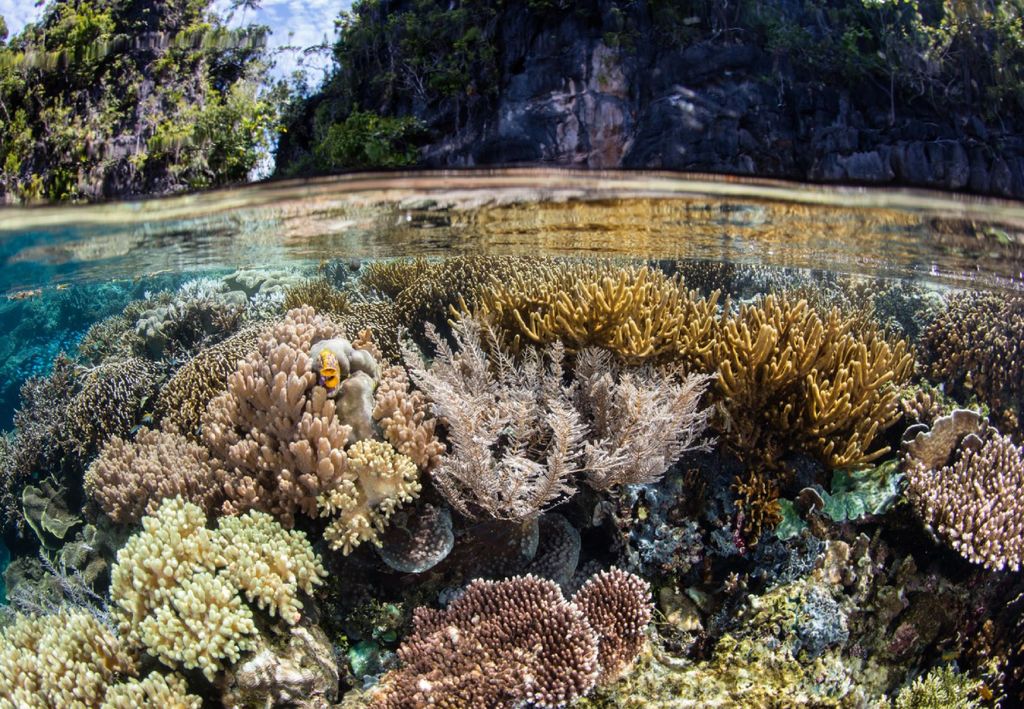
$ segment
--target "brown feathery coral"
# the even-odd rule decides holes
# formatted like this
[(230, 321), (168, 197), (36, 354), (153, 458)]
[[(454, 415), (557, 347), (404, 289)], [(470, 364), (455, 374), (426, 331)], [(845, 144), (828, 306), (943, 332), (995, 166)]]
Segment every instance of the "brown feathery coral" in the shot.
[(209, 452), (202, 446), (190, 441), (179, 434), (142, 428), (132, 443), (115, 435), (104, 447), (86, 472), (84, 483), (86, 492), (99, 502), (104, 511), (114, 520), (121, 523), (137, 523), (145, 513), (152, 513), (163, 499), (180, 495), (209, 513), (222, 502), (225, 479), (217, 461), (210, 462)]
[(1021, 499), (1021, 492), (1024, 488), (1024, 449), (1016, 446), (1008, 436), (992, 433), (982, 444), (976, 436), (968, 436), (962, 441), (952, 464), (933, 469), (915, 457), (909, 457), (904, 469), (909, 482), (908, 495), (925, 522), (966, 559), (996, 571), (1007, 569), (1018, 571), (1024, 562), (1024, 503)]
[(64, 438), (83, 461), (95, 453), (114, 435), (126, 436), (138, 421), (147, 402), (157, 391), (163, 375), (158, 366), (140, 357), (99, 365), (89, 370), (81, 380), (79, 392), (68, 403)]
[(755, 457), (771, 463), (789, 451), (804, 450), (831, 467), (862, 466), (888, 453), (888, 447), (872, 448), (876, 437), (898, 419), (897, 388), (912, 374), (914, 362), (907, 340), (886, 337), (880, 328), (858, 317), (847, 317), (834, 308), (822, 317), (805, 303), (769, 295), (753, 303), (742, 305), (737, 313), (723, 312), (715, 340), (704, 355), (705, 367), (720, 369), (716, 389), (720, 398), (718, 427), (743, 457)]
[(953, 294), (948, 300), (947, 307), (924, 332), (922, 340), (928, 361), (929, 377), (945, 384), (947, 393), (964, 400), (975, 394), (990, 407), (993, 417), (1001, 429), (1017, 435), (1024, 412), (1024, 297), (1018, 295), (974, 292)]
[(597, 681), (599, 685), (607, 685), (625, 674), (639, 653), (644, 641), (644, 632), (652, 617), (651, 588), (646, 581), (635, 575), (615, 568), (594, 575), (586, 581), (571, 600), (582, 612), (599, 637), (598, 661), (600, 668), (600, 674)]
[(254, 352), (250, 353), (228, 377), (227, 391), (211, 400), (202, 420), (203, 436), (213, 455), (234, 473), (226, 486), (226, 512), (260, 509), (278, 516), (286, 526), (292, 526), (297, 511), (314, 518), (317, 514), (317, 497), (344, 480), (345, 448), (351, 429), (340, 420), (334, 400), (328, 398), (326, 389), (316, 385), (317, 375), (312, 371), (309, 351), (314, 342), (329, 340), (339, 334), (340, 328), (330, 320), (320, 316), (310, 307), (290, 310), (283, 320), (260, 335)]
[(287, 310), (309, 306), (318, 312), (332, 316), (340, 316), (348, 312), (350, 308), (349, 298), (346, 293), (336, 288), (323, 278), (315, 278), (288, 287), (285, 291), (283, 307)]
[(239, 362), (255, 350), (262, 329), (258, 327), (244, 329), (224, 341), (203, 350), (178, 369), (161, 390), (156, 400), (154, 415), (166, 425), (171, 425), (184, 435), (197, 438), (203, 413), (211, 400), (226, 390), (228, 375), (236, 370)]
[(527, 703), (539, 707), (561, 707), (591, 691), (599, 675), (597, 635), (579, 609), (565, 600), (556, 584), (529, 575), (498, 582), (475, 580), (444, 612), (419, 607), (414, 613), (412, 630), (397, 652), (402, 667), (385, 675), (371, 705), (377, 709), (393, 709), (434, 705), (452, 708), (513, 707)]
[[(511, 277), (494, 280), (479, 292), (474, 312), (496, 326), (527, 342), (541, 345), (560, 340), (571, 352), (591, 345), (606, 348), (631, 363), (667, 358), (693, 368), (709, 350), (718, 297), (717, 290), (705, 299), (685, 288), (679, 277), (670, 277), (649, 266), (614, 267), (610, 264), (551, 262), (513, 273)], [(463, 312), (470, 310), (464, 303)]]

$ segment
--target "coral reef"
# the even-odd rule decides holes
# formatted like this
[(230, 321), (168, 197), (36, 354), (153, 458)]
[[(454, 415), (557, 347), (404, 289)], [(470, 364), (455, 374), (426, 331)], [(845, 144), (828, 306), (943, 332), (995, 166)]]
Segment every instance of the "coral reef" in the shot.
[(211, 461), (207, 449), (178, 434), (142, 427), (132, 443), (115, 435), (104, 447), (85, 473), (84, 484), (86, 492), (98, 502), (108, 516), (120, 523), (137, 523), (145, 513), (152, 514), (163, 499), (179, 496), (210, 513), (223, 502), (225, 477), (217, 461)]
[(179, 497), (164, 501), (153, 514), (142, 518), (143, 530), (133, 536), (119, 552), (111, 577), (111, 597), (122, 635), (133, 645), (141, 646), (170, 668), (200, 669), (210, 681), (227, 665), (237, 663), (244, 652), (256, 649), (258, 632), (252, 611), (242, 600), (241, 594), (291, 625), (301, 619), (299, 591), (310, 594), (326, 574), (302, 533), (285, 530), (266, 514), (254, 510), (241, 517), (222, 519), (219, 530), (207, 530), (205, 512)]
[(1024, 411), (1024, 298), (1018, 295), (974, 292), (960, 292), (948, 297), (947, 306), (923, 333), (922, 340), (927, 357), (929, 375), (935, 380), (945, 384), (947, 393), (964, 399), (975, 394), (991, 408), (993, 418), (1004, 432), (1017, 434)]
[(166, 707), (170, 709), (200, 709), (203, 701), (199, 696), (188, 694), (186, 681), (178, 674), (165, 675), (154, 671), (141, 680), (131, 679), (107, 688), (101, 709), (135, 709), (142, 706)]
[(387, 530), (380, 536), (379, 556), (392, 569), (406, 573), (421, 573), (430, 569), (448, 556), (454, 545), (454, 538), (452, 516), (448, 508), (427, 504), (419, 508), (407, 508), (399, 512), (391, 520)]
[(283, 306), (286, 310), (307, 306), (311, 307), (318, 312), (334, 317), (339, 317), (350, 311), (350, 301), (345, 292), (337, 289), (326, 280), (320, 277), (289, 286), (285, 290)]
[(429, 416), (429, 405), (421, 391), (412, 390), (404, 367), (394, 366), (386, 369), (381, 374), (379, 384), (374, 394), (375, 404), (373, 416), (380, 426), (384, 438), (393, 445), (398, 452), (410, 457), (421, 470), (426, 471), (435, 467), (446, 447), (439, 442), (435, 433), (436, 419)]
[(576, 595), (580, 602), (567, 602), (555, 583), (526, 575), (503, 581), (474, 581), (444, 612), (418, 608), (413, 617), (413, 629), (397, 652), (402, 667), (385, 675), (370, 705), (374, 707), (400, 707), (433, 704), (455, 707), (514, 707), (526, 702), (539, 707), (562, 706), (588, 693), (600, 679), (613, 678), (632, 662), (642, 642), (642, 632), (650, 617), (649, 586), (638, 578), (615, 569), (597, 577)]
[(401, 326), (397, 309), (393, 303), (386, 301), (353, 303), (346, 314), (339, 317), (339, 322), (347, 332), (361, 332), (369, 329), (380, 350), (382, 360), (391, 363), (399, 363), (401, 355), (398, 340), (398, 333)]

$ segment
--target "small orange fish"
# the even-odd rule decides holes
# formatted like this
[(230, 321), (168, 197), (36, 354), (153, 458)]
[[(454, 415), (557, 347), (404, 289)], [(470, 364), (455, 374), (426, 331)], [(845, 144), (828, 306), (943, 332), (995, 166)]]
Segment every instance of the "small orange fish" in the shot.
[(340, 378), (339, 363), (336, 356), (329, 349), (325, 349), (320, 352), (319, 380), (321, 385), (331, 391), (335, 390), (340, 384)]

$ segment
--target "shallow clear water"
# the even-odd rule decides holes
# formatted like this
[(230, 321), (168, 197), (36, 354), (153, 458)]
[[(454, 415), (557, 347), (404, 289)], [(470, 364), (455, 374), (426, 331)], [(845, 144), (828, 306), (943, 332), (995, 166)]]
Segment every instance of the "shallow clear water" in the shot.
[[(48, 571), (85, 575), (97, 595), (72, 602), (105, 609), (116, 555), (143, 512), (127, 515), (90, 478), (115, 435), (142, 447), (149, 427), (172, 426), (237, 479), (211, 497), (210, 516), (256, 508), (305, 533), (332, 575), (317, 596), (322, 624), (341, 663), (342, 691), (395, 665), (378, 662), (409, 635), (412, 607), (445, 605), (469, 578), (549, 571), (550, 555), (574, 556), (562, 592), (595, 570), (615, 564), (649, 581), (659, 614), (633, 679), (592, 690), (597, 706), (667, 706), (664, 692), (729, 706), (792, 705), (812, 696), (857, 707), (898, 692), (925, 671), (956, 661), (975, 694), (1020, 692), (1024, 629), (1014, 620), (1022, 582), (1011, 570), (1024, 547), (1024, 509), (1006, 509), (1019, 490), (1012, 459), (986, 489), (1007, 535), (998, 552), (963, 549), (916, 485), (907, 441), (957, 406), (974, 407), (992, 426), (978, 440), (1006, 434), (1006, 446), (1020, 445), (1024, 407), (1024, 204), (934, 193), (633, 173), (514, 170), (357, 176), (264, 184), (205, 194), (109, 205), (0, 209), (0, 417), (4, 540), (0, 568), (13, 556), (23, 611)], [(302, 504), (267, 502), (290, 464), (263, 448), (257, 503), (238, 490), (248, 463), (217, 435), (211, 399), (226, 387), (226, 373), (182, 390), (182, 373), (238, 360), (209, 354), (239, 333), (266, 333), (299, 303), (312, 303), (350, 337), (371, 327), (381, 366), (402, 359), (428, 404), (447, 457), (417, 465), (422, 475), (395, 528), (443, 518), (454, 541), (432, 571), (399, 555), (391, 538), (378, 553), (364, 543), (350, 555), (317, 514), (316, 493), (334, 489), (322, 479)], [(471, 353), (474, 337), (456, 322), (488, 322), (501, 332), (477, 353), (500, 372), (499, 349), (525, 378), (492, 386), (573, 390), (546, 409), (552, 417), (572, 404), (592, 439), (569, 457), (571, 473), (543, 499), (526, 500), (518, 473), (555, 468), (557, 432), (519, 412), (494, 434), (483, 476), (501, 470), (490, 493), (460, 475), (472, 468), (457, 418), (475, 410), (440, 384), (445, 356), (428, 335), (427, 322)], [(706, 437), (658, 449), (656, 429), (682, 425), (694, 411), (645, 409), (644, 430), (614, 455), (602, 449), (599, 389), (633, 378), (656, 400), (652, 366), (671, 365), (703, 379)], [(781, 677), (764, 678), (762, 694), (738, 687), (729, 669), (743, 654), (755, 676), (782, 660), (764, 655), (796, 642)], [(795, 635), (771, 639), (759, 610), (782, 603), (779, 588), (797, 602)], [(307, 394), (330, 384), (331, 354), (313, 345)], [(228, 702), (192, 668), (161, 659), (184, 672), (191, 692)], [(950, 609), (936, 627), (922, 627), (936, 597)], [(603, 347), (613, 359), (598, 359), (588, 380), (583, 350)], [(484, 419), (505, 405), (497, 394), (477, 415)], [(516, 448), (519, 426), (544, 429)], [(236, 423), (242, 441), (268, 435)], [(639, 457), (632, 478), (620, 471), (631, 454)], [(969, 442), (934, 465), (969, 455)], [(257, 390), (248, 406), (276, 406)], [(900, 609), (863, 611), (901, 597)], [(435, 361), (417, 371), (412, 351)], [(572, 555), (559, 546), (566, 535), (577, 540)], [(509, 545), (532, 550), (509, 561)], [(610, 420), (640, 409), (623, 404)], [(255, 351), (256, 334), (236, 354)]]

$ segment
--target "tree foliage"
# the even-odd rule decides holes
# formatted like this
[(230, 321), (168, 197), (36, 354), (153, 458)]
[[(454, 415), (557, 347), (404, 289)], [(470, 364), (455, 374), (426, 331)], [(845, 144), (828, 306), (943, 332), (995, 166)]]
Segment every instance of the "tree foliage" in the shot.
[(0, 198), (6, 201), (42, 199), (72, 200), (160, 193), (216, 186), (244, 180), (266, 149), (279, 122), (278, 105), (283, 99), (282, 89), (266, 83), (265, 26), (228, 29), (210, 8), (212, 0), (53, 0), (44, 10), (42, 18), (0, 47)]

